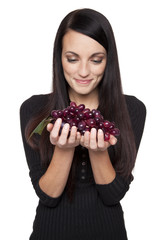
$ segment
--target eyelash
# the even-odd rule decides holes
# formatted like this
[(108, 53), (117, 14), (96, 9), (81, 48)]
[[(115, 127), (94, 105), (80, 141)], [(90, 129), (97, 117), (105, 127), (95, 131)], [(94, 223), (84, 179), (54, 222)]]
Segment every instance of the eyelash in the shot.
[(73, 63), (79, 60), (75, 59), (67, 59), (68, 62)]
[[(67, 57), (67, 61), (70, 63), (74, 63), (78, 61), (77, 59), (68, 59)], [(95, 64), (100, 64), (102, 62), (102, 58), (101, 60), (90, 60)]]
[(96, 64), (100, 64), (102, 62), (102, 58), (101, 60), (92, 60), (92, 62)]

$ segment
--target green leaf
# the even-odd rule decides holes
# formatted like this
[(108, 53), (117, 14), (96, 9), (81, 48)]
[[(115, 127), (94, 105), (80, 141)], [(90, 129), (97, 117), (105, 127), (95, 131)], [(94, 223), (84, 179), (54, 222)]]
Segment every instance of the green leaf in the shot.
[(37, 133), (37, 134), (41, 135), (44, 129), (47, 125), (49, 123), (54, 119), (50, 117), (48, 118), (43, 119), (33, 131), (30, 135), (29, 138), (30, 139), (31, 138), (33, 134)]

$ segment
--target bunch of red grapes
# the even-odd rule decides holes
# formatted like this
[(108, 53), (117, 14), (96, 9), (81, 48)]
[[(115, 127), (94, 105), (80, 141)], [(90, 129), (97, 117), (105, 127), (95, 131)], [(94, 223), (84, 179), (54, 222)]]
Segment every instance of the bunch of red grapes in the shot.
[(93, 128), (100, 129), (102, 129), (104, 133), (104, 139), (105, 141), (109, 141), (111, 135), (115, 136), (119, 136), (121, 131), (117, 128), (115, 128), (115, 124), (114, 123), (104, 119), (100, 112), (100, 111), (95, 109), (91, 110), (89, 108), (85, 108), (85, 104), (81, 104), (77, 106), (75, 102), (71, 102), (70, 104), (71, 105), (66, 108), (62, 110), (53, 110), (51, 113), (52, 118), (54, 123), (58, 117), (62, 119), (62, 128), (65, 123), (69, 123), (70, 127), (75, 126), (77, 127), (77, 131), (79, 131), (83, 136), (86, 131), (89, 131)]

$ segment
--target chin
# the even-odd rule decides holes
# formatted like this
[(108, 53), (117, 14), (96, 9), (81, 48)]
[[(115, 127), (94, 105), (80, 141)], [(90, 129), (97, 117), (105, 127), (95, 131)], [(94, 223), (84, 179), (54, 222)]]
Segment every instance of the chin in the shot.
[(84, 96), (89, 94), (91, 91), (87, 91), (83, 90), (81, 91), (77, 91), (77, 94), (81, 95), (85, 95)]

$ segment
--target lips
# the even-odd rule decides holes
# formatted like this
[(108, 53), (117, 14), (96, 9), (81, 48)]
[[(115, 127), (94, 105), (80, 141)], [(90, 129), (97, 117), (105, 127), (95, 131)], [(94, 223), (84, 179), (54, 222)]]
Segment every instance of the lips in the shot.
[(75, 79), (76, 82), (80, 84), (85, 84), (83, 85), (88, 84), (93, 80), (87, 80)]

